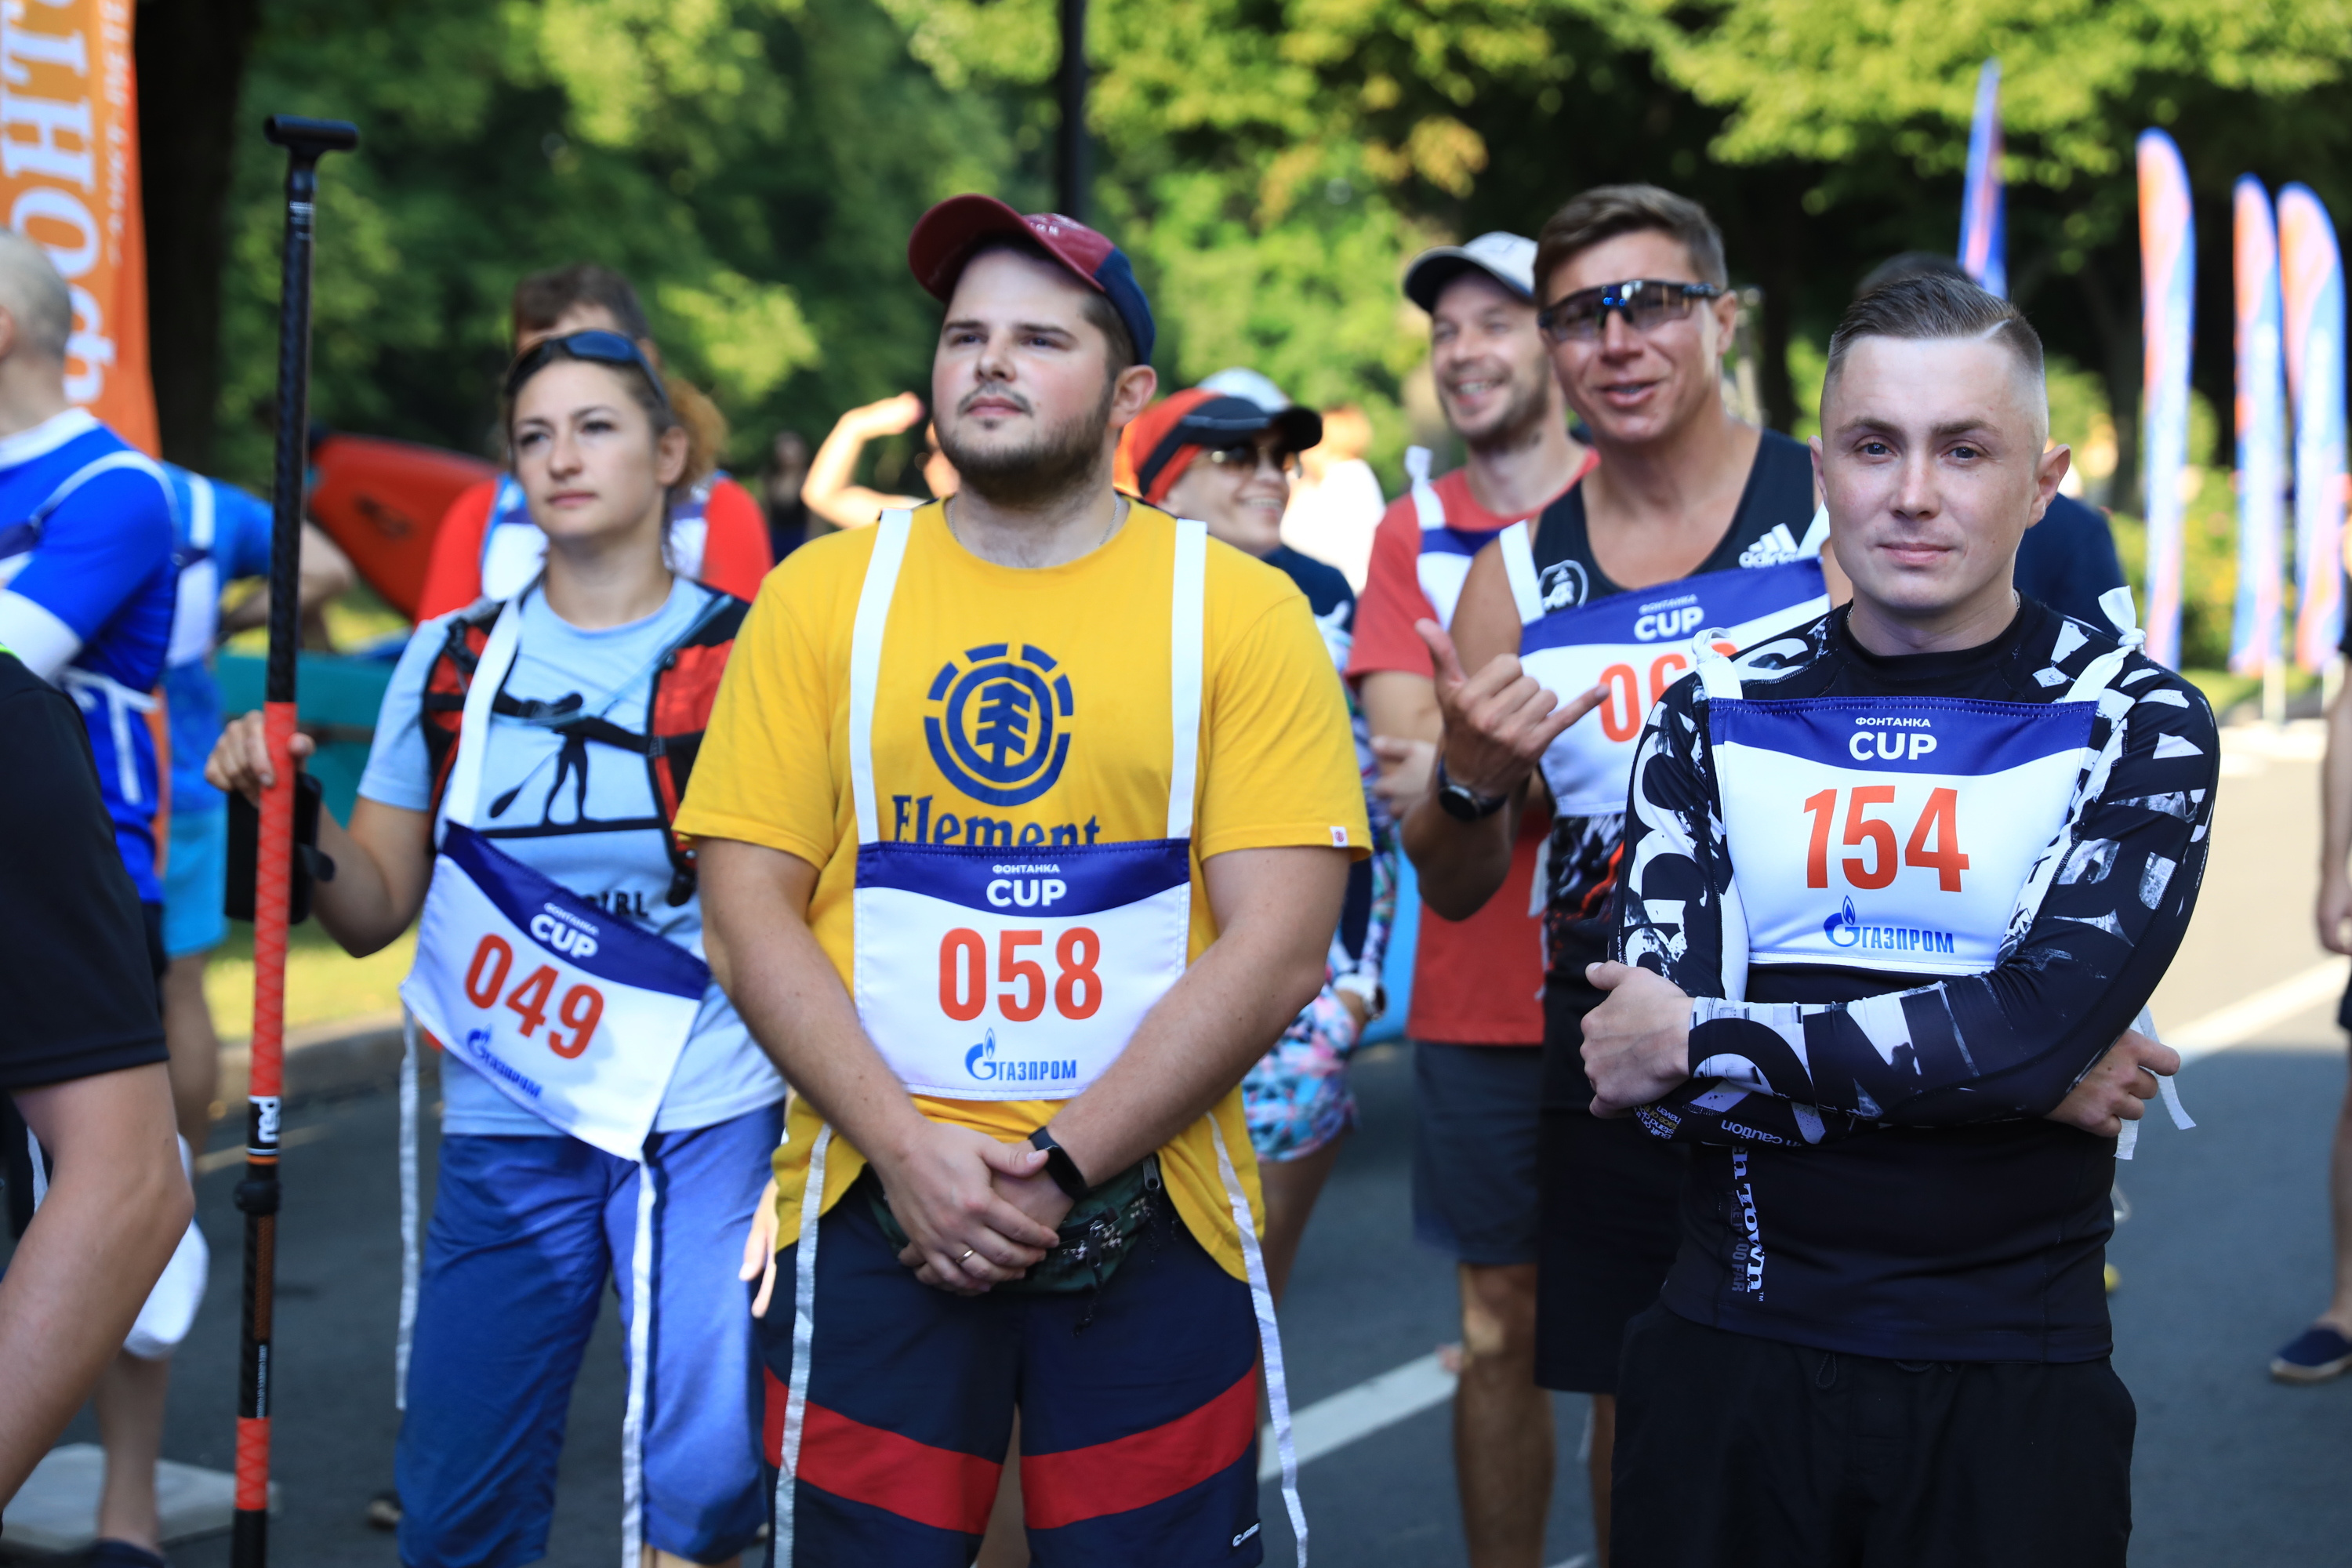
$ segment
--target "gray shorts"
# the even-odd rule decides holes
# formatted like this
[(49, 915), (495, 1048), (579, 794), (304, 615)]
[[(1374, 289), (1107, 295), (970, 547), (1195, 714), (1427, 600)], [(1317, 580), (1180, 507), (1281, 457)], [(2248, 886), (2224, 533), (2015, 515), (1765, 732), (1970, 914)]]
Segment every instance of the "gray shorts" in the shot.
[(1538, 1147), (1543, 1050), (1534, 1046), (1472, 1046), (1415, 1042), (1416, 1121), (1413, 1168), (1414, 1231), (1417, 1239), (1474, 1267), (1533, 1265), (1539, 1256)]

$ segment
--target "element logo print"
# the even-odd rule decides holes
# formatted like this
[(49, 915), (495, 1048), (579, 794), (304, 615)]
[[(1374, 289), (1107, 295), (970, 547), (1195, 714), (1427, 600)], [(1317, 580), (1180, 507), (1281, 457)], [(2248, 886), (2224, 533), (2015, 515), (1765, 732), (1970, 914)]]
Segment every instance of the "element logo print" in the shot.
[(957, 788), (972, 798), (1000, 807), (1020, 806), (1036, 799), (1055, 784), (1067, 758), (1071, 740), (1067, 726), (1075, 710), (1068, 675), (1056, 673), (1058, 661), (1034, 645), (992, 644), (966, 649), (962, 663), (950, 661), (936, 674), (926, 700), (939, 707), (923, 721), (932, 760)]

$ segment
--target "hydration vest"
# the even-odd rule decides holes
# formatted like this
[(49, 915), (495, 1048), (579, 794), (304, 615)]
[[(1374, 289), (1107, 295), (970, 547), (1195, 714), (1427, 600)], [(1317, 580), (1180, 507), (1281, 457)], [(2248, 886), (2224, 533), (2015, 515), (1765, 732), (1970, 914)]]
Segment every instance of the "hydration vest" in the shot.
[[(654, 672), (647, 705), (648, 733), (631, 732), (598, 715), (546, 726), (558, 735), (597, 742), (645, 757), (674, 876), (667, 901), (674, 908), (693, 897), (696, 886), (695, 853), (671, 826), (678, 812), (734, 641), (750, 605), (729, 595), (716, 595), (724, 602), (662, 657)], [(427, 671), (419, 718), (428, 754), (432, 812), (437, 814), (456, 758), (465, 703), (473, 676), (504, 603), (484, 603), (450, 619), (445, 641)], [(501, 690), (493, 698), (493, 714), (545, 719), (542, 705), (518, 700)]]

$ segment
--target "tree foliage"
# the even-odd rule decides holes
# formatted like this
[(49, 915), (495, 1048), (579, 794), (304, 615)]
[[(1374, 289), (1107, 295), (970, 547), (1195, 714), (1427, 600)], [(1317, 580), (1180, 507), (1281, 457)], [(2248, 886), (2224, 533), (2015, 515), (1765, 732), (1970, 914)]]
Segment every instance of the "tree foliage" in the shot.
[[(2134, 137), (2149, 124), (2171, 129), (2189, 162), (2201, 234), (2198, 383), (2209, 405), (2229, 406), (2228, 186), (2241, 172), (2312, 184), (2337, 212), (2352, 214), (2352, 123), (2333, 111), (2352, 64), (2352, 0), (1093, 0), (1089, 127), (1098, 149), (1093, 217), (1133, 253), (1162, 321), (1161, 374), (1180, 385), (1230, 363), (1253, 363), (1303, 400), (1365, 404), (1389, 461), (1405, 438), (1424, 333), (1395, 288), (1402, 264), (1421, 245), (1502, 226), (1528, 234), (1575, 189), (1607, 180), (1652, 179), (1705, 201), (1724, 226), (1735, 280), (1762, 287), (1763, 395), (1773, 422), (1793, 427), (1806, 413), (1790, 366), (1824, 338), (1864, 270), (1895, 250), (1951, 248), (1976, 67), (2002, 59), (2012, 289), (2059, 355), (2095, 374), (2112, 409), (2118, 500), (2134, 493), (2139, 352)], [(841, 408), (924, 383), (936, 310), (904, 272), (904, 237), (923, 205), (958, 189), (994, 190), (1029, 210), (1049, 205), (1056, 0), (263, 0), (241, 122), (270, 110), (341, 114), (364, 125), (362, 153), (330, 165), (320, 229), (318, 416), (332, 423), (478, 448), (492, 417), (508, 290), (520, 271), (589, 257), (637, 278), (667, 351), (736, 420), (740, 462), (779, 424), (818, 436)], [(221, 416), (232, 469), (263, 471), (273, 340), (278, 163), (255, 137), (239, 153), (230, 219)]]

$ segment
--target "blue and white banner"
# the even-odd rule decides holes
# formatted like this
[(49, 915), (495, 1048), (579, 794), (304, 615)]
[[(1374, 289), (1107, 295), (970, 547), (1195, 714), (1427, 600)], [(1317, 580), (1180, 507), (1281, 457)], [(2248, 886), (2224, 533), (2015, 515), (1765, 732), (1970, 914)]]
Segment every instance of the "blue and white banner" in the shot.
[(2000, 166), (2004, 147), (1999, 103), (2000, 68), (1998, 58), (1986, 59), (1980, 68), (1972, 118), (1964, 193), (1958, 259), (1969, 276), (1990, 292), (2006, 299), (2005, 234), (2005, 191)]
[(2279, 195), (2278, 217), (2285, 336), (2284, 354), (2294, 427), (2294, 524), (2297, 573), (2296, 660), (2306, 671), (2318, 672), (2335, 656), (2343, 634), (2343, 546), (2347, 466), (2344, 269), (2336, 235), (2326, 207), (2308, 187), (2289, 184)]
[(2233, 195), (2233, 251), (2236, 452), (2238, 521), (2237, 583), (2229, 668), (2241, 676), (2261, 676), (2279, 659), (2284, 585), (2286, 471), (2286, 409), (2279, 253), (2271, 205), (2261, 180), (2248, 174), (2238, 181)]

